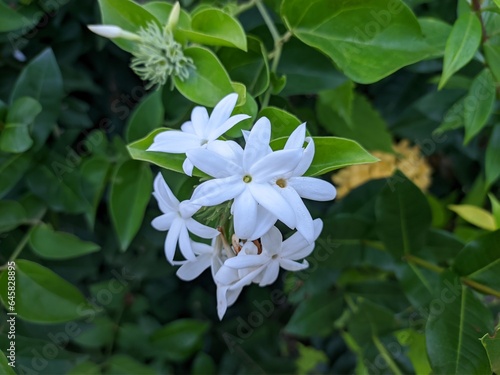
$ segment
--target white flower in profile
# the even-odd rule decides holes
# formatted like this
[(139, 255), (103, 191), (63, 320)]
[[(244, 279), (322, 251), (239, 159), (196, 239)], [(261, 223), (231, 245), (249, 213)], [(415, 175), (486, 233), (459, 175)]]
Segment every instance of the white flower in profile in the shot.
[[(235, 302), (243, 287), (253, 282), (263, 286), (274, 283), (278, 277), (280, 268), (291, 271), (299, 271), (307, 268), (309, 263), (305, 260), (298, 262), (311, 254), (315, 246), (314, 242), (310, 244), (299, 231), (284, 241), (279, 230), (273, 226), (261, 239), (260, 248), (253, 242), (247, 241), (237, 256), (227, 259), (214, 276), (217, 286), (218, 311), (221, 320), (228, 306)], [(324, 225), (320, 219), (314, 219), (314, 241), (317, 239)]]
[(182, 255), (187, 259), (195, 259), (195, 249), (193, 249), (193, 242), (189, 236), (189, 232), (193, 233), (202, 238), (215, 238), (219, 233), (216, 229), (203, 225), (192, 218), (192, 216), (199, 208), (199, 206), (194, 206), (188, 201), (179, 202), (168, 186), (160, 173), (155, 177), (153, 196), (158, 200), (159, 207), (163, 214), (155, 218), (151, 223), (154, 228), (161, 231), (169, 230), (165, 242), (165, 254), (168, 261), (173, 265), (176, 248), (178, 242)]
[[(330, 183), (321, 179), (310, 177), (303, 177), (303, 175), (309, 168), (312, 162), (315, 152), (314, 142), (311, 137), (305, 137), (306, 133), (306, 124), (304, 123), (297, 127), (287, 140), (284, 150), (302, 149), (303, 151), (302, 158), (291, 174), (278, 176), (274, 181), (273, 185), (278, 192), (287, 200), (294, 209), (297, 221), (297, 229), (305, 238), (310, 243), (314, 241), (315, 232), (312, 218), (302, 199), (303, 198), (319, 201), (328, 201), (334, 199), (336, 195), (336, 188)], [(303, 145), (307, 141), (307, 146), (303, 150)]]
[[(170, 153), (185, 153), (189, 150), (202, 149), (206, 148), (217, 150), (223, 142), (217, 140), (218, 138), (238, 123), (250, 117), (244, 114), (231, 115), (237, 102), (238, 96), (235, 92), (223, 98), (215, 107), (209, 116), (206, 108), (199, 106), (194, 108), (191, 114), (191, 121), (186, 122), (181, 126), (181, 130), (169, 130), (161, 133), (156, 136), (153, 143), (148, 149), (148, 151), (156, 151)], [(186, 174), (192, 176), (193, 164), (189, 157), (184, 162), (183, 169)]]
[[(231, 209), (233, 214), (235, 236), (242, 239), (253, 240), (257, 238), (251, 238), (255, 234), (260, 219), (259, 208), (261, 206), (290, 228), (295, 228), (296, 222), (296, 216), (289, 204), (273, 187), (270, 182), (280, 176), (289, 174), (296, 168), (302, 156), (302, 150), (296, 149), (268, 152), (271, 132), (270, 121), (263, 116), (254, 126), (250, 133), (244, 150), (240, 153), (235, 152), (233, 157), (221, 154), (208, 149), (197, 148), (187, 151), (187, 155), (196, 167), (214, 178), (199, 185), (194, 191), (191, 200), (193, 204), (204, 206), (214, 206), (234, 198)], [(269, 220), (269, 227), (275, 224)]]

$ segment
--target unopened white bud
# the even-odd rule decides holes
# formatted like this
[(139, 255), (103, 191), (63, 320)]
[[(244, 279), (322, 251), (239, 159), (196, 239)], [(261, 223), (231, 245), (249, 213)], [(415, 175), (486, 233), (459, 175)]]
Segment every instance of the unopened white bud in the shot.
[(169, 16), (168, 22), (166, 28), (166, 29), (171, 31), (174, 30), (177, 25), (179, 19), (180, 13), (180, 6), (179, 2), (176, 2), (173, 7)]
[(115, 38), (123, 38), (125, 39), (139, 41), (140, 37), (133, 33), (126, 31), (119, 27), (114, 25), (88, 25), (89, 30), (100, 36), (112, 39)]

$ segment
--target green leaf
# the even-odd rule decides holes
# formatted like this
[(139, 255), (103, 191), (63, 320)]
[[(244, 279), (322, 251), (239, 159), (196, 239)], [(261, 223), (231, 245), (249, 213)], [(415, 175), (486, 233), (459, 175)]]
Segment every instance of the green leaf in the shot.
[(436, 288), (435, 303), (432, 308), (426, 325), (426, 335), (427, 351), (434, 374), (492, 374), (486, 353), (479, 339), (482, 332), (489, 332), (493, 326), (491, 312), (475, 296), (467, 287), (461, 284), (458, 276), (446, 272), (441, 278), (441, 284)]
[(163, 356), (172, 361), (179, 362), (186, 360), (201, 348), (204, 334), (209, 329), (209, 324), (198, 320), (190, 319), (180, 319), (166, 325), (155, 332), (151, 337), (151, 342), (158, 352), (156, 355)]
[[(379, 160), (363, 149), (360, 145), (354, 141), (342, 138), (334, 137), (313, 137), (315, 145), (315, 154), (311, 165), (304, 175), (313, 176), (321, 175), (346, 166), (376, 162)], [(273, 150), (283, 149), (288, 137), (282, 137), (273, 140), (270, 145)]]
[(148, 165), (132, 160), (128, 160), (119, 165), (113, 178), (110, 194), (109, 206), (112, 222), (119, 239), (120, 247), (122, 251), (126, 250), (137, 233), (143, 220), (146, 208), (151, 196), (152, 188), (152, 174)]
[(152, 131), (162, 126), (164, 119), (164, 110), (162, 100), (162, 90), (157, 90), (150, 94), (140, 102), (138, 106), (134, 110), (128, 121), (126, 133), (126, 138), (127, 142), (131, 142), (143, 138)]
[(16, 201), (10, 201), (2, 200), (0, 203), (0, 233), (7, 232), (13, 229), (24, 223), (27, 219), (27, 215), (26, 211), (22, 205)]
[(287, 137), (302, 123), (297, 117), (290, 113), (286, 111), (279, 108), (273, 107), (266, 107), (261, 110), (256, 118), (267, 117), (271, 123), (271, 140), (282, 137)]
[[(88, 303), (77, 288), (50, 270), (36, 263), (26, 260), (16, 260), (16, 288), (15, 311), (19, 317), (25, 320), (36, 323), (59, 323), (77, 319), (82, 317), (81, 311), (88, 307)], [(3, 271), (0, 277), (0, 297), (5, 307), (9, 307), (7, 295), (8, 273)]]
[(496, 37), (488, 39), (483, 45), (486, 62), (497, 82), (500, 82), (500, 38)]
[(437, 89), (441, 89), (452, 75), (469, 62), (475, 54), (480, 44), (482, 34), (481, 25), (478, 16), (474, 13), (470, 12), (462, 15), (456, 21), (448, 38), (445, 50), (443, 72)]
[(245, 51), (247, 50), (247, 41), (245, 32), (237, 19), (219, 9), (213, 8), (204, 8), (193, 14), (191, 22), (191, 29), (187, 30), (179, 28), (176, 32), (187, 39), (200, 44), (218, 46), (224, 46), (235, 47)]
[(42, 107), (40, 103), (36, 100), (30, 97), (20, 97), (13, 102), (9, 108), (7, 115), (6, 122), (9, 123), (21, 123), (29, 125), (34, 121), (38, 114), (42, 111)]
[(258, 110), (258, 106), (255, 100), (252, 95), (247, 95), (244, 105), (236, 106), (231, 115), (241, 114), (245, 114), (251, 116), (251, 117), (245, 120), (241, 121), (230, 129), (224, 134), (224, 137), (231, 138), (238, 138), (243, 136), (241, 130), (249, 130), (253, 125), (256, 119)]
[(495, 220), (492, 214), (485, 210), (479, 207), (471, 205), (450, 205), (448, 208), (458, 214), (461, 218), (474, 225), (484, 229), (492, 231), (496, 229), (497, 227)]
[[(23, 28), (31, 28), (35, 22), (32, 21), (13, 9), (2, 0), (0, 0), (0, 32), (7, 32)], [(28, 30), (24, 31), (27, 32)], [(38, 22), (38, 20), (35, 21)]]
[(384, 0), (360, 1), (343, 1), (317, 0), (308, 2), (306, 6), (302, 0), (283, 0), (281, 12), (287, 26), (298, 39), (307, 44), (318, 49), (330, 57), (345, 74), (355, 82), (364, 83), (373, 83), (385, 77), (404, 66), (414, 63), (427, 57), (431, 52), (424, 38), (418, 21), (412, 12), (402, 1), (394, 0), (388, 3)]
[(377, 231), (389, 252), (397, 259), (407, 254), (415, 254), (424, 246), (427, 232), (430, 227), (432, 221), (430, 208), (426, 198), (420, 189), (403, 174), (399, 171), (397, 171), (382, 191), (379, 196), (376, 203)]
[(215, 55), (210, 50), (200, 47), (194, 47), (185, 48), (184, 52), (185, 56), (192, 58), (196, 69), (191, 68), (189, 72), (189, 77), (183, 81), (178, 76), (174, 77), (175, 86), (183, 96), (196, 103), (209, 107), (213, 107), (225, 96), (233, 92), (233, 88), (229, 76), (224, 67)]
[(267, 53), (261, 41), (252, 36), (247, 36), (248, 51), (246, 52), (232, 48), (221, 48), (218, 52), (218, 57), (227, 70), (232, 80), (243, 83), (249, 92), (254, 96), (258, 96), (264, 93), (269, 86), (270, 80)]
[(443, 21), (439, 19), (435, 18), (429, 18), (419, 18), (418, 21), (421, 27), (423, 35), (424, 35), (426, 44), (429, 46), (430, 56), (434, 58), (443, 56), (447, 40), (452, 29), (450, 25)]
[(489, 361), (490, 361), (491, 371), (496, 374), (500, 374), (500, 327), (497, 327), (495, 334), (492, 336), (488, 335), (490, 334), (486, 334), (480, 339), (488, 355)]
[(371, 338), (371, 337), (382, 336), (400, 329), (400, 323), (396, 318), (393, 312), (386, 307), (379, 305), (360, 297), (355, 310), (349, 319), (347, 328), (357, 342), (362, 343)]
[(18, 154), (7, 157), (9, 158), (0, 156), (0, 198), (4, 197), (23, 177), (26, 172), (29, 168), (31, 163), (31, 155), (28, 153), (21, 153), (23, 154)]
[(494, 216), (497, 227), (500, 228), (500, 202), (492, 193), (488, 194), (491, 203), (493, 216)]
[(86, 218), (91, 228), (94, 226), (97, 209), (105, 189), (108, 178), (108, 173), (111, 167), (111, 165), (107, 158), (99, 155), (95, 155), (85, 160), (82, 164), (80, 169), (81, 171), (81, 184), (83, 193), (90, 205), (90, 209), (85, 212)]
[(61, 101), (64, 95), (62, 76), (56, 59), (51, 49), (46, 49), (27, 64), (22, 71), (11, 93), (10, 100), (13, 104), (18, 99), (24, 97), (30, 97), (38, 102), (44, 110), (38, 115), (33, 123), (31, 134), (35, 143), (35, 147), (39, 147), (44, 144), (50, 133), (56, 124), (61, 105)]
[(464, 107), (465, 143), (468, 143), (475, 135), (479, 133), (486, 124), (493, 111), (496, 95), (496, 90), (492, 75), (488, 69), (484, 69), (474, 80), (467, 96), (464, 100), (465, 105)]
[(154, 369), (139, 362), (135, 359), (129, 356), (118, 354), (111, 357), (107, 362), (109, 369), (106, 373), (108, 375), (135, 375), (139, 374), (144, 375), (157, 375), (157, 373)]
[(17, 375), (15, 371), (13, 370), (13, 366), (10, 366), (9, 363), (13, 363), (9, 360), (8, 360), (6, 356), (2, 350), (0, 353), (0, 368), (5, 375)]
[[(140, 140), (134, 142), (128, 145), (127, 148), (132, 158), (136, 160), (146, 161), (167, 169), (184, 174), (182, 165), (186, 157), (185, 154), (174, 154), (152, 151), (146, 151), (153, 143), (156, 135), (169, 130), (165, 128), (161, 128), (153, 131), (146, 137)], [(193, 176), (201, 177), (206, 176), (196, 169), (193, 169)]]
[(500, 176), (500, 125), (496, 125), (493, 129), (486, 151), (485, 160), (485, 168), (486, 182), (487, 186), (491, 186), (495, 182), (497, 181)]
[(116, 325), (110, 318), (104, 316), (102, 317), (98, 317), (92, 321), (89, 325), (84, 326), (81, 333), (72, 340), (84, 349), (97, 349), (107, 347), (113, 343), (115, 333)]
[(376, 150), (390, 153), (394, 153), (392, 146), (392, 138), (387, 129), (387, 125), (384, 120), (365, 97), (361, 95), (355, 94), (352, 105), (352, 114), (350, 123), (345, 120), (336, 110), (336, 105), (333, 103), (338, 95), (336, 91), (321, 91), (316, 107), (320, 124), (332, 134), (343, 137), (352, 139), (358, 142), (364, 147), (369, 150), (375, 151)]
[(83, 241), (74, 235), (69, 233), (55, 231), (49, 225), (40, 225), (33, 228), (30, 233), (29, 243), (34, 252), (42, 258), (60, 260), (69, 259), (95, 252), (100, 250), (100, 246), (91, 242)]
[[(128, 0), (98, 0), (102, 18), (102, 23), (108, 25), (116, 25), (129, 32), (136, 32), (142, 27), (146, 27), (150, 23), (155, 23), (159, 26), (162, 27), (157, 18), (147, 10), (135, 2)], [(134, 51), (137, 42), (121, 38), (116, 38), (111, 41), (124, 50), (130, 52)]]
[(334, 321), (340, 317), (343, 307), (343, 300), (340, 296), (329, 293), (322, 293), (306, 299), (300, 303), (285, 327), (285, 331), (290, 334), (304, 337), (315, 336), (326, 336), (332, 333), (334, 329)]
[(77, 365), (70, 370), (67, 374), (68, 375), (99, 375), (101, 374), (100, 370), (100, 366), (94, 363), (87, 361), (86, 362), (82, 362)]
[(434, 284), (437, 280), (437, 275), (430, 271), (421, 268), (411, 263), (406, 263), (398, 265), (396, 272), (397, 277), (408, 299), (416, 309), (422, 308), (428, 305), (431, 301), (433, 297), (433, 292)]
[(500, 249), (498, 245), (500, 238), (500, 231), (496, 231), (481, 236), (473, 241), (467, 244), (454, 260), (453, 266), (453, 270), (461, 276), (465, 276), (477, 282), (482, 283), (493, 288), (500, 289), (500, 280), (498, 276), (500, 272)]
[[(154, 15), (161, 25), (166, 25), (169, 19), (170, 13), (173, 7), (173, 4), (161, 1), (153, 1), (145, 3), (142, 7)], [(181, 9), (177, 26), (184, 29), (189, 29), (191, 24), (191, 18), (189, 14), (185, 10)]]
[(412, 364), (416, 374), (431, 374), (432, 372), (426, 352), (427, 352), (426, 347), (425, 335), (416, 331), (411, 329), (406, 329), (408, 330), (403, 330), (397, 333), (398, 340), (400, 344), (406, 347), (410, 347), (407, 354)]
[(217, 373), (216, 369), (216, 365), (212, 357), (205, 353), (200, 351), (196, 356), (193, 361), (191, 373), (193, 375), (216, 375)]
[[(340, 116), (347, 125), (351, 126), (352, 122), (351, 118), (353, 110), (353, 103), (355, 95), (354, 90), (354, 83), (349, 80), (343, 84), (336, 88), (327, 92), (323, 93), (322, 98), (324, 100), (324, 104), (327, 105)], [(372, 109), (371, 107), (367, 107), (368, 111)], [(374, 111), (375, 117), (377, 116)], [(370, 124), (371, 127), (374, 124)]]
[(302, 375), (306, 375), (312, 373), (322, 364), (324, 365), (328, 364), (329, 360), (325, 352), (321, 350), (315, 348), (311, 346), (306, 346), (298, 342), (298, 349), (299, 355), (296, 361), (297, 369), (298, 370), (297, 374)]

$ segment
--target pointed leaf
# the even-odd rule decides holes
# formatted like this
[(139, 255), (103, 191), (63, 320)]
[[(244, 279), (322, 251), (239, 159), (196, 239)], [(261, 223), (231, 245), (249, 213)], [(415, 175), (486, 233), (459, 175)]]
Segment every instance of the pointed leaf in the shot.
[(492, 214), (485, 210), (479, 207), (471, 205), (450, 205), (449, 209), (455, 212), (463, 219), (470, 223), (483, 229), (489, 230), (491, 231), (497, 228), (495, 220)]
[(0, 233), (7, 232), (17, 227), (23, 223), (27, 220), (27, 214), (25, 209), (20, 203), (16, 201), (12, 201), (2, 200), (0, 203)]
[(500, 176), (500, 125), (496, 125), (493, 130), (486, 150), (485, 163), (486, 185), (490, 186), (497, 181)]
[(127, 142), (135, 141), (148, 135), (152, 131), (162, 126), (164, 119), (164, 110), (162, 100), (162, 90), (156, 90), (143, 99), (134, 110), (128, 121), (126, 133), (126, 138)]
[(480, 339), (488, 355), (489, 361), (490, 361), (491, 371), (496, 374), (500, 374), (500, 327), (497, 327), (495, 334), (491, 337), (488, 333)]

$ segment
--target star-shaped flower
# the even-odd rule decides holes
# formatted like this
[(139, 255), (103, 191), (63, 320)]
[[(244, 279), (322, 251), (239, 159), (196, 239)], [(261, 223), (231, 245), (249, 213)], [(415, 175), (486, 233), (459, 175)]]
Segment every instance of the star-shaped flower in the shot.
[[(218, 138), (238, 123), (250, 117), (244, 114), (238, 114), (230, 117), (239, 96), (235, 93), (226, 96), (217, 104), (209, 117), (206, 108), (199, 106), (194, 108), (191, 114), (191, 121), (186, 122), (181, 126), (181, 130), (169, 130), (161, 133), (156, 136), (153, 143), (148, 149), (148, 151), (156, 151), (170, 153), (185, 153), (190, 150), (203, 149), (209, 149), (216, 150), (220, 147)], [(192, 176), (193, 164), (188, 155), (184, 162), (183, 169), (186, 174)]]

